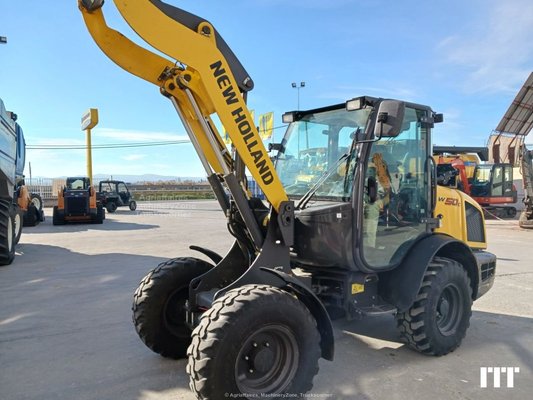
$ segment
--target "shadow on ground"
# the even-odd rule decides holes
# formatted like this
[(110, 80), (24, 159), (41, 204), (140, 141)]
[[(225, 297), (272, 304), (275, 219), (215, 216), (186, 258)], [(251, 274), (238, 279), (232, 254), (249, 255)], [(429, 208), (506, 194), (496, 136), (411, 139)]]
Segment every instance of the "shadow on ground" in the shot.
[(131, 321), (131, 305), (134, 292), (139, 282), (147, 272), (161, 262), (163, 258), (116, 253), (93, 255), (85, 255), (54, 246), (24, 244), (22, 254), (18, 255), (13, 264), (0, 269), (0, 358), (3, 362), (0, 377), (1, 397), (7, 399), (135, 399), (144, 391), (157, 391), (180, 387), (188, 391), (188, 384), (183, 363), (165, 360), (148, 350), (138, 338)]

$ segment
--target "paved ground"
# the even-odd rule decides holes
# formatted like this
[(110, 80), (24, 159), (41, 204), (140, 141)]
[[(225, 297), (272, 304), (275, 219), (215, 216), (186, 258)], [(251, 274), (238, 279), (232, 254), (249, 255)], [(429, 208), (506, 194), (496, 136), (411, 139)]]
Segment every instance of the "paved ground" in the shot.
[[(132, 325), (130, 308), (133, 293), (140, 279), (159, 262), (171, 257), (195, 254), (187, 248), (191, 242), (224, 253), (232, 241), (226, 232), (224, 219), (214, 202), (183, 202), (145, 208), (137, 215), (120, 210), (101, 225), (52, 226), (50, 218), (38, 227), (25, 229), (14, 265), (0, 268), (0, 400), (111, 399), (115, 400), (194, 399), (189, 390), (184, 361), (170, 361), (153, 354), (138, 339)], [(488, 221), (488, 232), (491, 251), (499, 256), (496, 285), (485, 297), (476, 302), (470, 328), (461, 348), (442, 358), (425, 357), (406, 348), (400, 341), (390, 316), (349, 323), (335, 323), (336, 359), (334, 363), (322, 361), (311, 398), (378, 400), (383, 399), (529, 399), (533, 390), (533, 264), (532, 260), (533, 232), (520, 230), (514, 221)], [(480, 367), (520, 367), (513, 389), (483, 389), (479, 387)], [(505, 375), (501, 385), (506, 386)]]

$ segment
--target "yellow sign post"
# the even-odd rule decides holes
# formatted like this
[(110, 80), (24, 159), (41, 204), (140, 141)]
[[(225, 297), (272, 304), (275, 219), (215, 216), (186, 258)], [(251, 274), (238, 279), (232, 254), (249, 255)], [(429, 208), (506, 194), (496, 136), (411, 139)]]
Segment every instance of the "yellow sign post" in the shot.
[(91, 129), (95, 127), (98, 123), (98, 109), (91, 108), (87, 112), (83, 114), (81, 121), (81, 130), (86, 132), (86, 142), (87, 172), (87, 176), (89, 177), (91, 185), (93, 184), (92, 165), (92, 152), (91, 133)]

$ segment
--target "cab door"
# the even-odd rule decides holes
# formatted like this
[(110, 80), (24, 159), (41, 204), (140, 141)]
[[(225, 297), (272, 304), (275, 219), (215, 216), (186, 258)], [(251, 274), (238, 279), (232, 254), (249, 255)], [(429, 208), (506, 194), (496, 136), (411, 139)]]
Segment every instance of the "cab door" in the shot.
[(494, 203), (502, 203), (507, 202), (511, 203), (516, 201), (517, 194), (513, 184), (513, 168), (511, 164), (494, 164), (491, 173), (491, 188), (490, 197), (499, 198), (494, 200)]
[(365, 193), (363, 202), (362, 247), (360, 245), (363, 261), (370, 270), (389, 269), (399, 264), (410, 248), (418, 239), (429, 231), (426, 221), (431, 212), (431, 195), (428, 170), (428, 160), (431, 155), (430, 130), (423, 121), (428, 111), (406, 107), (402, 132), (396, 137), (383, 138), (371, 144), (366, 165), (365, 188), (375, 187), (374, 193)]
[(130, 195), (128, 190), (125, 184), (121, 182), (117, 184), (117, 191), (122, 204), (125, 205), (129, 204)]

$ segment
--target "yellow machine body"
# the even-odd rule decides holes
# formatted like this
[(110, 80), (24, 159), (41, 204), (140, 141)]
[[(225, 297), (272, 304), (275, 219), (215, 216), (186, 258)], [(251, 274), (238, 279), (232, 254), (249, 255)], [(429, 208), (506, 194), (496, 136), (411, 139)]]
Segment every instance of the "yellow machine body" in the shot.
[[(437, 186), (437, 201), (434, 215), (440, 220), (440, 226), (434, 230), (438, 233), (446, 234), (460, 240), (465, 243), (470, 247), (474, 249), (487, 249), (485, 223), (482, 209), (478, 203), (466, 194), (460, 191), (441, 186)], [(482, 218), (484, 222), (480, 225), (484, 228), (480, 236), (486, 239), (482, 242), (469, 240), (468, 227), (468, 221), (467, 210), (470, 206), (480, 212), (475, 214), (477, 218)], [(457, 221), (463, 221), (464, 223), (458, 224)]]

